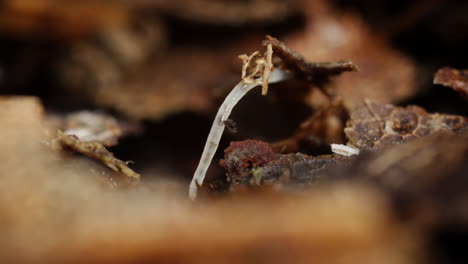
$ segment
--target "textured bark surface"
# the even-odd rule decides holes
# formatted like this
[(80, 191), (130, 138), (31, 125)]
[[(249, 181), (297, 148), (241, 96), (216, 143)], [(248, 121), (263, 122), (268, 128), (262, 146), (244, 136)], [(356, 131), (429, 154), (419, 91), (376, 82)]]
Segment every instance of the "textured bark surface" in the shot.
[(409, 141), (418, 138), (430, 135), (439, 132), (451, 134), (467, 129), (468, 125), (467, 119), (463, 116), (440, 114), (429, 114), (423, 109), (417, 106), (410, 106), (403, 108), (385, 104), (380, 104), (367, 100), (363, 105), (355, 108), (350, 114), (350, 118), (344, 131), (349, 140), (349, 144), (359, 148), (368, 149), (381, 147)]

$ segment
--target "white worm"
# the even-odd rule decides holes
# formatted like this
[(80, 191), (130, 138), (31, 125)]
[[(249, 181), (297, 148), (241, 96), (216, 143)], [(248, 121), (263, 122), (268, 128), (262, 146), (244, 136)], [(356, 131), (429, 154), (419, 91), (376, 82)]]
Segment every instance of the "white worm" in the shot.
[[(215, 154), (225, 127), (224, 121), (226, 121), (231, 113), (233, 108), (240, 100), (244, 96), (252, 89), (262, 84), (261, 78), (254, 83), (246, 83), (242, 81), (236, 85), (226, 98), (220, 107), (215, 118), (208, 136), (201, 158), (190, 185), (189, 192), (189, 196), (193, 201), (197, 196), (197, 188), (202, 185), (207, 171)], [(279, 69), (274, 69), (268, 77), (268, 83), (275, 83), (289, 78), (291, 75)]]

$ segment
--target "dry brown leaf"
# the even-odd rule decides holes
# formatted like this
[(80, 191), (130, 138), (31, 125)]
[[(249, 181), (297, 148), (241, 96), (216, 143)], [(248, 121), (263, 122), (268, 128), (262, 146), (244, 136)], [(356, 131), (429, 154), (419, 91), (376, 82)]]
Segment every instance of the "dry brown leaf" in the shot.
[(351, 111), (350, 118), (344, 131), (349, 140), (348, 144), (363, 149), (371, 149), (404, 142), (439, 132), (451, 134), (462, 130), (468, 128), (468, 123), (465, 117), (455, 115), (437, 114), (429, 114), (423, 109), (416, 106), (398, 107), (388, 104), (379, 104), (366, 99), (365, 103)]
[(434, 80), (434, 84), (439, 84), (453, 88), (454, 90), (458, 92), (462, 95), (466, 97), (468, 96), (468, 70), (459, 70), (449, 67), (445, 67), (438, 70), (435, 75)]
[(291, 71), (295, 74), (296, 78), (303, 79), (322, 88), (324, 84), (328, 83), (330, 78), (344, 72), (353, 71), (359, 71), (358, 67), (349, 61), (327, 62), (318, 63), (312, 62), (307, 62), (301, 55), (289, 48), (282, 42), (275, 38), (267, 35), (263, 45), (271, 45), (275, 56), (281, 59), (282, 66)]
[[(384, 39), (380, 38), (375, 32), (371, 32), (358, 16), (348, 13), (339, 14), (331, 9), (326, 1), (307, 1), (304, 9), (308, 18), (305, 30), (284, 39), (285, 44), (300, 54), (308, 61), (334, 61), (347, 60), (351, 61), (361, 70), (357, 73), (342, 75), (334, 81), (329, 89), (336, 90), (336, 94), (342, 98), (345, 106), (349, 108), (361, 104), (365, 97), (385, 103), (393, 103), (403, 100), (416, 93), (415, 78), (415, 69), (411, 60), (399, 52), (390, 48)], [(310, 104), (315, 104), (312, 93), (307, 100)]]

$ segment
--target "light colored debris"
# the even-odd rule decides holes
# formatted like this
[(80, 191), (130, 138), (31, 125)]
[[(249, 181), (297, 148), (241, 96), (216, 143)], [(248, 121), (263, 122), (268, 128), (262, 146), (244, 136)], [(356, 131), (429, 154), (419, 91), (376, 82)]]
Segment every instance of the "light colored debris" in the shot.
[(116, 144), (118, 138), (123, 134), (117, 120), (113, 117), (99, 112), (82, 111), (70, 114), (66, 118), (65, 130), (64, 133), (68, 135), (74, 135), (79, 138), (80, 141), (87, 142), (95, 141), (107, 146), (111, 146)]
[(331, 144), (331, 148), (332, 152), (338, 154), (342, 155), (347, 156), (359, 155), (359, 149), (352, 147), (340, 144)]
[(127, 163), (114, 157), (112, 153), (107, 150), (104, 146), (99, 143), (95, 142), (83, 142), (77, 137), (73, 135), (68, 135), (63, 132), (59, 130), (57, 133), (57, 141), (63, 146), (68, 148), (72, 150), (83, 154), (93, 159), (97, 160), (101, 162), (106, 166), (116, 172), (121, 173), (135, 180), (140, 180), (140, 175), (128, 167)]
[[(274, 68), (272, 62), (272, 58), (273, 52), (271, 43), (267, 45), (267, 50), (262, 57), (257, 50), (249, 56), (245, 54), (238, 56), (243, 61), (242, 72), (242, 81), (246, 84), (257, 84), (262, 85), (262, 95), (266, 95), (268, 90), (268, 82), (270, 74)], [(253, 59), (255, 59), (255, 68), (252, 64)]]

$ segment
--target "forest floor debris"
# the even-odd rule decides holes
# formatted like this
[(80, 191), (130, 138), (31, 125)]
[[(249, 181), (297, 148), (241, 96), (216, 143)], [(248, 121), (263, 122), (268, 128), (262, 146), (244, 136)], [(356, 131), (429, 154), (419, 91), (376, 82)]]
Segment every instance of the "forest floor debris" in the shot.
[(435, 75), (434, 80), (434, 84), (439, 84), (450, 87), (462, 95), (468, 98), (468, 70), (459, 70), (449, 67), (445, 67), (438, 70)]
[[(292, 263), (362, 264), (467, 263), (468, 225), (468, 163), (467, 112), (465, 98), (433, 83), (449, 86), (466, 96), (466, 61), (463, 48), (468, 46), (468, 4), (461, 1), (430, 1), (426, 4), (389, 1), (263, 0), (246, 1), (210, 0), (5, 0), (0, 7), (0, 190), (0, 263)], [(217, 151), (210, 145), (214, 162), (203, 161), (208, 173), (196, 202), (190, 200), (186, 193), (217, 106), (243, 73), (235, 54), (255, 52), (264, 35), (274, 35), (263, 42), (268, 52), (245, 57), (243, 80), (253, 85), (263, 85), (262, 94), (250, 93), (240, 101), (228, 100), (237, 110), (213, 122), (220, 137), (224, 127), (238, 131), (224, 136)], [(334, 153), (336, 149), (359, 149), (359, 155), (346, 156)], [(134, 160), (138, 175), (128, 168), (126, 160)], [(267, 79), (286, 81), (268, 85)]]
[(125, 162), (114, 157), (112, 153), (107, 150), (103, 145), (97, 142), (93, 141), (81, 141), (77, 136), (73, 135), (68, 135), (63, 132), (59, 130), (57, 133), (57, 142), (61, 145), (73, 151), (75, 151), (101, 162), (106, 166), (116, 172), (121, 173), (126, 176), (134, 180), (140, 180), (140, 175), (128, 167), (128, 162)]
[(349, 140), (348, 144), (363, 149), (377, 148), (389, 145), (393, 145), (440, 132), (451, 134), (465, 130), (468, 126), (467, 118), (456, 115), (439, 114), (439, 113), (430, 114), (420, 107), (416, 106), (398, 107), (388, 104), (380, 104), (366, 99), (365, 103), (351, 111), (350, 118), (344, 131)]

